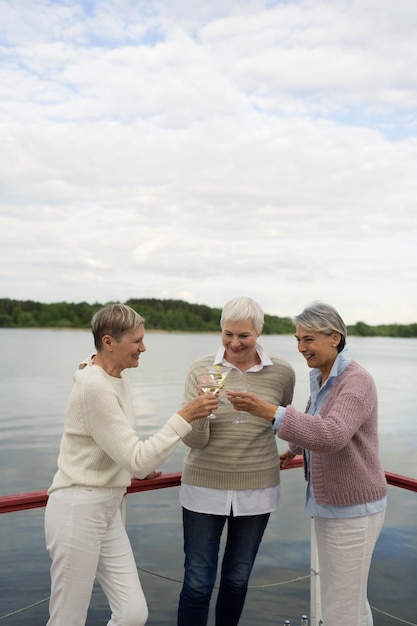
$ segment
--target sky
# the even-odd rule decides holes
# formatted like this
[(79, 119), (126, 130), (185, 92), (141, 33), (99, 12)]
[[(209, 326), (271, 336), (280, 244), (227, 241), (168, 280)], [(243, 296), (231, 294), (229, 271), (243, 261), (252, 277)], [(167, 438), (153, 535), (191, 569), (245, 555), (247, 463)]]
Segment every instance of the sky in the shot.
[(267, 314), (292, 317), (315, 299), (333, 304), (349, 325), (361, 321), (368, 324), (417, 323), (417, 3), (413, 0), (107, 0), (94, 1), (0, 0), (0, 297), (21, 300), (103, 303), (139, 298), (178, 299), (220, 308), (230, 299), (244, 294), (257, 300)]

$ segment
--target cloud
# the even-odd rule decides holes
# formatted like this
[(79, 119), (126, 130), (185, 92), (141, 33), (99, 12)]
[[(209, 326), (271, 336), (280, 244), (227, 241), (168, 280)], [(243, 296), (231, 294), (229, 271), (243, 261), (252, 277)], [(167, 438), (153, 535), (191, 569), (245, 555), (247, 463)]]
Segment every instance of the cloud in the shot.
[(122, 1), (61, 3), (38, 1), (0, 1), (0, 142), (0, 296), (44, 301), (67, 300), (107, 301), (135, 297), (181, 297), (220, 308), (230, 297), (245, 293), (257, 299), (269, 314), (292, 315), (313, 299), (321, 298), (336, 304), (349, 323), (415, 322), (417, 303), (416, 119), (417, 79), (411, 69), (417, 62), (414, 35), (417, 24), (417, 8), (412, 0), (374, 4), (374, 0), (263, 1), (192, 3), (181, 1)]

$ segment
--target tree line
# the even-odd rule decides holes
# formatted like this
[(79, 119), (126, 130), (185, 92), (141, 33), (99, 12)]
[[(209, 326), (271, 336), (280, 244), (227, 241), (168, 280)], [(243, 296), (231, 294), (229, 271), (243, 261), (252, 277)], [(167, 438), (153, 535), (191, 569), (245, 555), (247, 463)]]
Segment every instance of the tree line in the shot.
[[(74, 303), (63, 302), (43, 303), (30, 300), (23, 301), (4, 298), (0, 300), (0, 328), (89, 328), (93, 314), (99, 309), (112, 302), (90, 304), (86, 302)], [(199, 304), (193, 304), (180, 300), (147, 298), (149, 299), (131, 299), (125, 302), (144, 317), (147, 330), (181, 331), (194, 332), (219, 332), (221, 309)], [(417, 323), (407, 325), (401, 324), (392, 324), (372, 326), (360, 321), (348, 328), (348, 334), (358, 336), (417, 337)], [(265, 314), (264, 334), (294, 334), (294, 328), (291, 318)]]

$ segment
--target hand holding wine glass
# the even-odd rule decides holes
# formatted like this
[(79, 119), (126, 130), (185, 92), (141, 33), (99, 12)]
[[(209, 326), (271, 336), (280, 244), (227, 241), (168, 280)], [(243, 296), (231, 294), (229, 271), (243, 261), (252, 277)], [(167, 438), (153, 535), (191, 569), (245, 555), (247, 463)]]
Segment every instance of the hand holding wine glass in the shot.
[[(204, 394), (213, 394), (217, 396), (224, 384), (222, 381), (213, 374), (208, 373), (198, 376), (198, 384)], [(214, 413), (210, 413), (208, 416), (209, 419), (216, 419), (216, 415)]]
[[(228, 391), (239, 392), (245, 392), (249, 390), (249, 384), (244, 380), (242, 374), (242, 379), (232, 385), (228, 385)], [(237, 424), (245, 423), (246, 421), (239, 410), (235, 409), (237, 411), (237, 415), (235, 419), (232, 423)], [(238, 394), (233, 397), (238, 399), (239, 395)]]

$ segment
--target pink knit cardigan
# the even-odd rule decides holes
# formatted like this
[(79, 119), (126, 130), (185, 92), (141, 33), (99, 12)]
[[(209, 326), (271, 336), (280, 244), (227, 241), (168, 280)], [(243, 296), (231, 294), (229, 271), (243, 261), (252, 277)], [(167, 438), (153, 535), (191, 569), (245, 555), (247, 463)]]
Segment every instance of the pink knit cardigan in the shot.
[(374, 382), (370, 374), (355, 361), (351, 361), (339, 377), (332, 389), (320, 413), (314, 415), (298, 412), (291, 406), (287, 407), (283, 422), (277, 433), (279, 437), (289, 442), (292, 450), (300, 454), (304, 448), (311, 451), (311, 477), (316, 503), (340, 506), (358, 504), (380, 500), (387, 492), (387, 485), (383, 469), (379, 457), (377, 395)]

